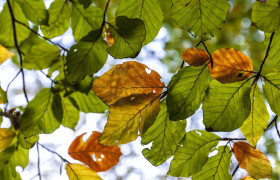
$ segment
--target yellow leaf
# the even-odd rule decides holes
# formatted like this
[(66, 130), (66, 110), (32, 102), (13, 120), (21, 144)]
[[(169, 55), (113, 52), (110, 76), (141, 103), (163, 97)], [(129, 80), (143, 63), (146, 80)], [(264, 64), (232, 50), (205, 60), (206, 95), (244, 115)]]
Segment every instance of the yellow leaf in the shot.
[(9, 130), (5, 128), (0, 128), (0, 151), (2, 151), (9, 146), (15, 136), (15, 135), (14, 131)]
[[(97, 172), (104, 171), (106, 171), (115, 165), (119, 162), (119, 159), (122, 154), (119, 147), (115, 146), (106, 146), (99, 144), (98, 139), (101, 135), (101, 133), (96, 131), (93, 131), (93, 132), (86, 142), (84, 142), (82, 138), (85, 134), (85, 133), (77, 137), (71, 144), (68, 150), (68, 154), (73, 158), (82, 162), (89, 166), (91, 169)], [(93, 154), (95, 158), (93, 160), (92, 155)]]
[(154, 94), (146, 94), (148, 95), (142, 94), (144, 95), (134, 95), (121, 99), (114, 104), (110, 108), (110, 112), (108, 120), (103, 133), (100, 139), (100, 143), (107, 145), (115, 145), (122, 144), (130, 142), (134, 140), (138, 137), (138, 128), (141, 135), (144, 134), (147, 129), (153, 124), (160, 109), (160, 95)]
[(1, 63), (10, 58), (13, 56), (15, 55), (9, 51), (4, 47), (1, 45), (0, 46), (0, 63)]
[(146, 65), (139, 63), (135, 61), (130, 61), (122, 64), (117, 65), (108, 71), (98, 79), (94, 81), (93, 86), (93, 90), (98, 97), (104, 102), (108, 105), (111, 105), (118, 101), (119, 99), (133, 95), (142, 94), (150, 94), (148, 93), (160, 94), (165, 84), (160, 81), (160, 75), (156, 71), (149, 69)]
[(254, 148), (249, 144), (245, 142), (239, 141), (235, 143), (234, 142), (233, 148), (235, 156), (238, 162), (240, 167), (246, 170), (249, 174), (251, 176), (258, 179), (259, 178), (267, 178), (271, 176), (272, 174), (272, 167), (269, 161), (264, 154), (257, 149), (258, 148)]
[(183, 60), (189, 64), (189, 65), (194, 66), (200, 66), (204, 64), (208, 61), (210, 60), (210, 59), (206, 51), (203, 50), (195, 47), (191, 48), (190, 48), (185, 51), (181, 53)]
[(247, 78), (252, 74), (253, 68), (252, 62), (250, 58), (241, 52), (238, 51), (232, 48), (223, 48), (218, 50), (217, 50), (212, 54), (213, 64), (213, 68), (211, 68), (211, 63), (208, 64), (209, 70), (210, 73), (212, 77), (218, 80), (219, 82), (224, 83), (230, 83), (234, 82), (241, 81)]
[(113, 45), (114, 43), (114, 37), (112, 37), (109, 31), (109, 29), (106, 29), (106, 38), (108, 46), (108, 47)]
[(242, 180), (257, 180), (249, 176), (245, 176), (247, 177), (242, 178)]
[(66, 164), (65, 168), (67, 172), (69, 179), (70, 180), (102, 180), (96, 172), (89, 168), (85, 166), (80, 164), (75, 164), (70, 163)]

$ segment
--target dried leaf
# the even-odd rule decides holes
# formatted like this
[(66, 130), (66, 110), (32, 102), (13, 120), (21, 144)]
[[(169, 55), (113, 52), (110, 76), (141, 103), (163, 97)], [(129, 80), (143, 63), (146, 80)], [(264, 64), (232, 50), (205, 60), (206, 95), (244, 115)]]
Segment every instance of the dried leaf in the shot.
[(183, 60), (189, 64), (191, 66), (200, 66), (204, 64), (208, 61), (210, 60), (210, 59), (206, 51), (203, 50), (195, 47), (191, 48), (190, 48), (185, 51), (181, 53)]
[(211, 68), (211, 64), (209, 63), (208, 65), (211, 76), (219, 81), (219, 82), (224, 83), (230, 83), (238, 81), (241, 81), (247, 78), (251, 75), (253, 68), (252, 62), (250, 58), (241, 52), (238, 51), (232, 48), (224, 48), (217, 50), (212, 54), (213, 64), (213, 68)]
[[(72, 143), (70, 146), (68, 150), (68, 154), (73, 158), (82, 162), (89, 166), (92, 170), (97, 171), (95, 172), (105, 171), (109, 169), (118, 163), (119, 159), (122, 154), (119, 147), (115, 146), (106, 146), (99, 144), (98, 140), (101, 135), (101, 133), (96, 131), (93, 131), (93, 132), (86, 142), (84, 142), (82, 138), (87, 133), (84, 133), (76, 138)], [(91, 158), (93, 154), (95, 158)]]
[(4, 47), (1, 45), (0, 46), (0, 63), (1, 63), (10, 58), (13, 56), (15, 55), (9, 51)]
[(127, 97), (131, 95), (144, 94), (154, 93), (155, 94), (160, 94), (165, 84), (160, 81), (160, 75), (156, 71), (149, 69), (146, 65), (139, 63), (135, 61), (129, 61), (122, 64), (117, 65), (108, 71), (98, 79), (94, 81), (93, 86), (93, 90), (98, 97), (104, 102), (108, 105), (111, 105), (115, 103), (120, 99), (124, 97)]
[(70, 163), (66, 164), (65, 168), (67, 172), (67, 174), (69, 178), (69, 180), (87, 180), (92, 179), (97, 180), (101, 180), (101, 179), (97, 173), (91, 169), (85, 166), (80, 164), (79, 164)]
[(0, 128), (0, 152), (2, 151), (9, 146), (15, 136), (15, 135), (14, 131), (9, 130), (5, 128)]
[(272, 174), (272, 167), (269, 161), (263, 153), (261, 152), (256, 148), (255, 149), (250, 145), (245, 142), (239, 141), (235, 143), (234, 142), (233, 148), (235, 156), (238, 162), (240, 167), (246, 170), (249, 174), (251, 176), (258, 179), (259, 178), (267, 178), (271, 176)]
[(114, 41), (114, 37), (112, 37), (109, 31), (109, 29), (106, 29), (106, 39), (108, 44), (108, 48), (109, 47), (113, 45), (115, 40)]

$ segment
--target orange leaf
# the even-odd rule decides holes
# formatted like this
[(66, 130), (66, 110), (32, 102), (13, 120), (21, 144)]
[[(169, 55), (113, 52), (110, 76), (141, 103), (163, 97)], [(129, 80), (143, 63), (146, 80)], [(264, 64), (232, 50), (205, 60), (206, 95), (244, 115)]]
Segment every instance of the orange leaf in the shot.
[(160, 75), (156, 71), (149, 69), (146, 65), (139, 63), (135, 61), (129, 61), (122, 64), (117, 65), (108, 71), (98, 79), (94, 81), (93, 86), (93, 90), (98, 97), (104, 102), (108, 105), (112, 105), (118, 100), (124, 97), (127, 97), (131, 95), (144, 94), (154, 93), (155, 94), (160, 94), (165, 84), (160, 81)]
[(83, 165), (79, 164), (71, 163), (67, 163), (69, 164), (66, 164), (65, 168), (67, 172), (67, 174), (69, 178), (69, 180), (87, 180), (91, 179), (98, 180), (102, 180), (96, 172), (89, 168)]
[(200, 66), (204, 64), (208, 61), (210, 60), (210, 59), (206, 51), (203, 50), (195, 47), (191, 48), (190, 48), (185, 51), (181, 53), (183, 60), (189, 64), (189, 65), (194, 66)]
[(242, 178), (242, 180), (257, 180), (249, 176), (245, 176), (247, 177)]
[(108, 46), (108, 47), (113, 45), (114, 43), (114, 37), (112, 37), (109, 31), (109, 29), (106, 29), (106, 38)]
[(252, 62), (250, 58), (241, 52), (238, 51), (232, 48), (223, 48), (218, 50), (217, 50), (212, 54), (213, 64), (213, 68), (211, 68), (211, 63), (208, 64), (209, 70), (210, 73), (212, 77), (218, 80), (219, 82), (224, 83), (230, 83), (238, 81), (241, 81), (247, 78), (251, 75), (253, 68)]
[(1, 63), (10, 58), (13, 56), (15, 55), (9, 51), (4, 47), (1, 45), (0, 46), (0, 63)]
[[(82, 136), (83, 137), (85, 133), (79, 136), (73, 141), (68, 150), (68, 154), (73, 158), (82, 162), (89, 166), (92, 170), (97, 171), (95, 172), (105, 171), (109, 169), (118, 163), (119, 159), (122, 154), (119, 147), (115, 146), (106, 146), (99, 144), (98, 140), (101, 135), (101, 133), (96, 131), (93, 131), (93, 132), (86, 142), (83, 142)], [(95, 156), (94, 160), (91, 155)]]
[(14, 131), (9, 130), (5, 128), (0, 128), (0, 152), (9, 146), (10, 144), (14, 138), (16, 134), (15, 135)]
[(234, 153), (236, 158), (239, 163), (239, 166), (244, 169), (249, 173), (249, 175), (255, 178), (267, 178), (271, 176), (272, 174), (272, 168), (270, 163), (266, 156), (256, 148), (255, 149), (249, 144), (245, 142), (239, 141), (235, 143), (234, 143), (233, 147)]

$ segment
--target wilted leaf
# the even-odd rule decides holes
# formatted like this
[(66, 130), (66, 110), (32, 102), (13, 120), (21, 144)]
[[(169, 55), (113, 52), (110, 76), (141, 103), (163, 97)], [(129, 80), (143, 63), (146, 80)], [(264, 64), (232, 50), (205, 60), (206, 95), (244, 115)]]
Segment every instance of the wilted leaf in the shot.
[(181, 53), (183, 60), (189, 64), (191, 66), (200, 66), (204, 64), (208, 61), (210, 60), (210, 59), (206, 51), (203, 50), (195, 47), (191, 48), (190, 48), (185, 51)]
[(76, 164), (68, 163), (65, 167), (67, 174), (69, 178), (69, 180), (91, 180), (89, 179), (96, 180), (102, 180), (96, 172), (89, 168), (85, 166), (80, 164)]
[(148, 93), (160, 94), (165, 84), (160, 81), (160, 75), (156, 71), (149, 69), (146, 65), (139, 63), (135, 61), (129, 61), (122, 64), (117, 65), (108, 71), (99, 78), (93, 82), (93, 90), (100, 99), (107, 104), (110, 105), (114, 104), (118, 100), (124, 97), (127, 97), (132, 95), (143, 94), (150, 94)]
[(0, 46), (0, 63), (1, 63), (10, 58), (13, 56), (15, 55), (9, 51), (4, 47), (1, 45)]
[(234, 143), (233, 147), (234, 153), (236, 158), (239, 163), (239, 166), (244, 169), (249, 173), (249, 175), (255, 178), (269, 178), (272, 174), (272, 167), (269, 161), (263, 153), (261, 152), (256, 148), (254, 148), (246, 142), (239, 141), (235, 143)]
[(211, 68), (211, 64), (210, 63), (208, 64), (210, 73), (212, 77), (216, 79), (220, 82), (223, 83), (230, 83), (238, 81), (241, 81), (247, 78), (251, 75), (253, 68), (252, 62), (250, 58), (241, 52), (238, 51), (232, 48), (223, 48), (213, 52), (212, 56), (213, 60), (213, 68)]
[[(68, 150), (68, 154), (73, 158), (82, 162), (89, 166), (92, 170), (97, 171), (95, 172), (105, 171), (111, 168), (118, 163), (119, 159), (122, 154), (119, 147), (115, 146), (106, 146), (99, 144), (98, 140), (101, 135), (101, 133), (96, 131), (93, 131), (91, 135), (86, 141), (86, 142), (83, 141), (83, 137), (86, 133), (83, 134), (77, 137), (71, 144)], [(92, 155), (94, 155), (94, 158), (92, 158)]]
[(14, 131), (6, 129), (7, 128), (0, 128), (0, 151), (2, 151), (9, 146), (15, 136), (15, 135)]

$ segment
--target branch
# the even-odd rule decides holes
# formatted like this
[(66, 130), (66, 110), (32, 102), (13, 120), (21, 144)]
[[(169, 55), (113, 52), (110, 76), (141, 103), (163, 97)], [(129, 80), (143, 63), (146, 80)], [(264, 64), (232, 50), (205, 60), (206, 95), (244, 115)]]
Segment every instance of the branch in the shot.
[(234, 141), (232, 140), (243, 141), (247, 139), (245, 138), (221, 138), (218, 140), (223, 141)]
[(276, 114), (275, 116), (271, 122), (269, 123), (267, 127), (264, 131), (265, 133), (275, 121), (275, 124), (278, 117)]
[(232, 178), (234, 176), (239, 168), (239, 163), (236, 168), (234, 170), (232, 174)]
[(275, 120), (275, 125), (276, 131), (280, 139), (280, 134), (277, 123)]
[(10, 119), (16, 119), (19, 117), (15, 115), (14, 114), (0, 111), (0, 116), (2, 116), (6, 117)]
[(211, 69), (213, 69), (213, 60), (211, 54), (208, 49), (204, 42), (202, 40), (201, 43), (202, 43), (210, 58), (211, 65)]
[(110, 1), (111, 0), (108, 0), (103, 14), (103, 19), (99, 34), (99, 36), (101, 36), (103, 31), (104, 25), (105, 27), (106, 19), (106, 12), (107, 12)]
[(36, 143), (37, 149), (38, 159), (37, 164), (38, 172), (39, 180), (41, 180), (42, 179), (40, 169), (40, 155), (38, 142)]
[[(20, 70), (15, 76), (9, 83), (5, 92), (7, 93), (5, 94), (7, 94), (10, 86), (13, 82), (18, 76), (21, 72)], [(7, 109), (9, 102), (7, 97), (7, 102), (4, 109), (5, 113), (7, 110)]]

